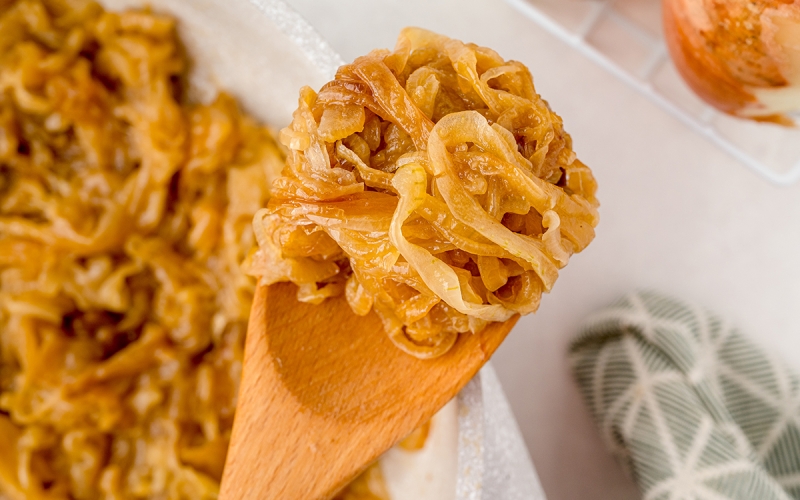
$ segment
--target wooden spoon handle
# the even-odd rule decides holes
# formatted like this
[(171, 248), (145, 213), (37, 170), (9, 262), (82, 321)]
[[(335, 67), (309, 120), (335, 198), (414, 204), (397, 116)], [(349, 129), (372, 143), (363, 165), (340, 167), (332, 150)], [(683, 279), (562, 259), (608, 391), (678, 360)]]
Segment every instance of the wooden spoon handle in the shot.
[(442, 357), (430, 360), (419, 360), (399, 350), (387, 337), (376, 315), (356, 316), (342, 297), (329, 299), (319, 305), (297, 303), (295, 285), (279, 284), (256, 289), (246, 343), (243, 377), (229, 452), (221, 489), (221, 500), (260, 499), (329, 499), (365, 467), (406, 434), (429, 419), (466, 384), (501, 343), (515, 321), (490, 325), (482, 333), (461, 335), (454, 347)]

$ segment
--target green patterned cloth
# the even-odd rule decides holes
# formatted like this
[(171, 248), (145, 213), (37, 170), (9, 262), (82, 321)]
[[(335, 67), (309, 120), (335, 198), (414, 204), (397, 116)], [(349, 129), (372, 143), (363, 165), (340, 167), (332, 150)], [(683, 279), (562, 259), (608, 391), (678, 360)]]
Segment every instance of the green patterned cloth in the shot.
[(592, 317), (569, 349), (573, 370), (582, 393), (608, 446), (638, 483), (645, 500), (779, 500), (800, 499), (800, 379), (780, 361), (772, 357), (736, 329), (701, 308), (649, 291), (630, 295)]

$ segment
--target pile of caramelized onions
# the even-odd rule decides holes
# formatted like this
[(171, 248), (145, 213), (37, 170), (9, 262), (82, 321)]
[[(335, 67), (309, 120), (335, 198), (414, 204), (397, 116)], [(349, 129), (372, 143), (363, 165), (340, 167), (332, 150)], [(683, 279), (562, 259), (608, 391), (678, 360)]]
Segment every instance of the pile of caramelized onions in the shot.
[(395, 51), (377, 50), (340, 68), (335, 78), (318, 92), (303, 88), (292, 124), (281, 132), (280, 139), (290, 150), (283, 172), (273, 185), (273, 196), (267, 207), (256, 214), (253, 224), (260, 248), (249, 261), (249, 271), (268, 284), (286, 280), (298, 284), (298, 300), (314, 303), (343, 293), (355, 314), (364, 315), (374, 309), (395, 345), (418, 358), (436, 357), (448, 351), (460, 333), (481, 331), (487, 324), (537, 310), (542, 292), (549, 291), (571, 255), (584, 249), (592, 241), (598, 221), (596, 187), (591, 171), (577, 159), (561, 120), (536, 93), (529, 70), (519, 62), (503, 60), (497, 52), (410, 27), (401, 33)]
[(181, 91), (187, 64), (171, 19), (145, 12), (108, 13), (92, 2), (77, 0), (0, 0), (0, 499), (216, 499), (232, 425), (241, 370), (243, 342), (255, 281), (239, 267), (255, 243), (251, 222), (254, 213), (268, 201), (270, 183), (283, 166), (283, 154), (267, 129), (240, 113), (234, 100), (224, 94), (208, 105), (186, 103)]
[(663, 4), (664, 28), (666, 40), (673, 60), (684, 79), (701, 98), (721, 111), (739, 117), (788, 125), (794, 124), (795, 120), (786, 114), (800, 111), (800, 0), (665, 0)]

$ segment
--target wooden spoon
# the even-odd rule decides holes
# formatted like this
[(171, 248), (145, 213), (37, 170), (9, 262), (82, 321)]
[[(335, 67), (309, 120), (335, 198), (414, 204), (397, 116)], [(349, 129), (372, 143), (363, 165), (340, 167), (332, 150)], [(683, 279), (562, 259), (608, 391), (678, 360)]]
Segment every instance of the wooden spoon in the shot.
[(392, 445), (429, 419), (461, 389), (487, 361), (510, 331), (518, 316), (504, 323), (494, 323), (478, 334), (463, 334), (448, 353), (432, 360), (419, 360), (401, 351), (387, 337), (375, 313), (362, 317), (354, 315), (343, 297), (328, 299), (318, 306), (297, 302), (295, 285), (283, 283), (257, 287), (248, 327), (242, 380), (231, 441), (221, 486), (220, 500), (313, 500), (330, 498)]

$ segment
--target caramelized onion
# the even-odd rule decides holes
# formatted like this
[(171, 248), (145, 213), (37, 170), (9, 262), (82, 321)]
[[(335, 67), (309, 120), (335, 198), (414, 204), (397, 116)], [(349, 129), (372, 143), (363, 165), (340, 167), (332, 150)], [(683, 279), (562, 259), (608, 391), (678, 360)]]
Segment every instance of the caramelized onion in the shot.
[(188, 66), (171, 19), (147, 12), (105, 13), (96, 3), (80, 0), (24, 0), (0, 2), (0, 499), (216, 499), (232, 424), (241, 367), (243, 343), (254, 282), (239, 267), (255, 243), (251, 222), (254, 213), (268, 201), (271, 182), (283, 167), (283, 155), (269, 130), (241, 113), (234, 99), (222, 93), (208, 105), (182, 102), (180, 86)]
[(394, 52), (375, 51), (339, 69), (335, 80), (323, 86), (318, 94), (303, 88), (293, 122), (280, 136), (290, 151), (282, 176), (274, 183), (272, 202), (253, 219), (259, 245), (248, 270), (266, 283), (291, 280), (301, 286), (297, 299), (314, 302), (334, 293), (344, 293), (354, 312), (363, 315), (374, 309), (395, 345), (416, 357), (429, 358), (445, 354), (460, 333), (480, 331), (488, 323), (537, 310), (541, 293), (550, 290), (571, 255), (584, 249), (593, 238), (598, 219), (595, 181), (590, 170), (577, 159), (560, 119), (536, 93), (530, 73), (521, 63), (504, 60), (492, 50), (460, 42), (421, 29), (409, 28), (402, 31)]

